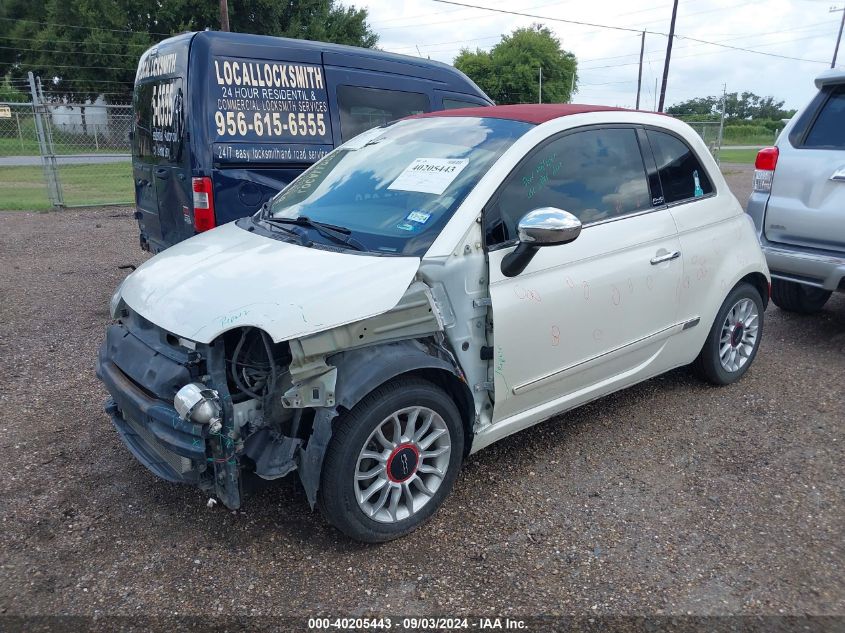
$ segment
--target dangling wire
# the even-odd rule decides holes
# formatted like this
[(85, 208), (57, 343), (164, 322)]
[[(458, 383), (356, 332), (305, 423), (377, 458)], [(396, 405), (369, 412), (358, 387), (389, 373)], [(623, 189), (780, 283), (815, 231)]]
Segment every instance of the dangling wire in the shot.
[[(249, 327), (244, 329), (233, 353), (230, 368), (230, 372), (237, 387), (246, 395), (256, 399), (262, 399), (274, 390), (278, 376), (277, 369), (274, 362), (271, 338), (262, 330), (258, 330), (267, 358), (269, 373), (269, 381), (267, 369), (256, 364), (240, 363), (240, 357), (248, 337), (253, 328)], [(241, 374), (241, 367), (244, 374), (242, 378)], [(248, 386), (247, 382), (254, 383)], [(258, 387), (257, 391), (253, 390)]]

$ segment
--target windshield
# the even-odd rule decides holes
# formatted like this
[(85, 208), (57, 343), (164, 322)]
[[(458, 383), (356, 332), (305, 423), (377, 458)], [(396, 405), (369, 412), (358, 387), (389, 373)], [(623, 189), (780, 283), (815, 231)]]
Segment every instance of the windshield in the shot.
[[(306, 217), (310, 221), (348, 230), (351, 238), (369, 252), (418, 256), (423, 255), (471, 189), (499, 156), (518, 138), (531, 128), (532, 124), (500, 119), (468, 117), (433, 117), (402, 121), (366, 132), (342, 146), (311, 167), (271, 201), (268, 215), (277, 220)], [(295, 230), (308, 230), (309, 239), (331, 244), (303, 220)]]

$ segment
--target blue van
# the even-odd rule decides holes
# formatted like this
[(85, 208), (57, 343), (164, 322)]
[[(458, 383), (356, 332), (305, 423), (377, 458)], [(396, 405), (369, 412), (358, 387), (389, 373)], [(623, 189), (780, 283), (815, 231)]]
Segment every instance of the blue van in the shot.
[(492, 105), (492, 101), (468, 78), (452, 66), (424, 59), (347, 46), (265, 36), (206, 31), (183, 34), (163, 41), (141, 55), (134, 87), (133, 173), (141, 248), (155, 253), (200, 232), (256, 212), (267, 200), (334, 147), (368, 129), (411, 114), (446, 109)]

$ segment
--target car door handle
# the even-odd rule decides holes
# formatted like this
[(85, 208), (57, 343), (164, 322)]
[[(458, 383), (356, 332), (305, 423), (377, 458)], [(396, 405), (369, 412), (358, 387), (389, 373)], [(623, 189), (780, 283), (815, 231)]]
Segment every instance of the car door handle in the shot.
[(843, 166), (838, 169), (831, 175), (830, 180), (842, 182), (845, 182), (845, 166)]
[(167, 179), (169, 175), (169, 170), (165, 169), (157, 169), (155, 172), (155, 176), (158, 178), (163, 179)]
[(675, 251), (667, 253), (660, 255), (656, 255), (655, 257), (651, 258), (650, 263), (654, 265), (673, 260), (679, 258), (681, 254), (680, 251)]

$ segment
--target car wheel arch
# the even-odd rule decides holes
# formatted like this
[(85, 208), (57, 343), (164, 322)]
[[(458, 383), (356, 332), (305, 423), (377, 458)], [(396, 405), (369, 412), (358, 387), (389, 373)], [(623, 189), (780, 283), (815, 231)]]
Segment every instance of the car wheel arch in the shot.
[(428, 380), (446, 391), (452, 398), (461, 413), (466, 433), (466, 446), (468, 450), (471, 443), (472, 429), (476, 415), (474, 400), (470, 389), (463, 378), (461, 370), (451, 361), (432, 354), (428, 348), (416, 341), (401, 341), (344, 352), (331, 357), (328, 361), (338, 368), (338, 381), (336, 391), (336, 401), (340, 407), (348, 411), (369, 393), (389, 381), (402, 376), (415, 376)]
[(735, 283), (731, 289), (731, 292), (738, 285), (741, 283), (749, 283), (759, 292), (763, 302), (764, 309), (768, 306), (770, 295), (770, 287), (768, 278), (761, 272), (751, 272), (744, 276)]
[(337, 383), (335, 391), (335, 406), (317, 408), (312, 431), (306, 447), (301, 453), (298, 472), (312, 509), (316, 502), (323, 462), (331, 436), (334, 423), (338, 416), (351, 409), (372, 391), (390, 381), (403, 376), (415, 376), (425, 379), (443, 389), (454, 401), (461, 415), (465, 431), (464, 454), (468, 454), (471, 448), (472, 429), (476, 413), (472, 393), (463, 378), (461, 370), (451, 361), (438, 356), (432, 349), (415, 339), (382, 344), (341, 352), (326, 359), (329, 364), (337, 368)]

